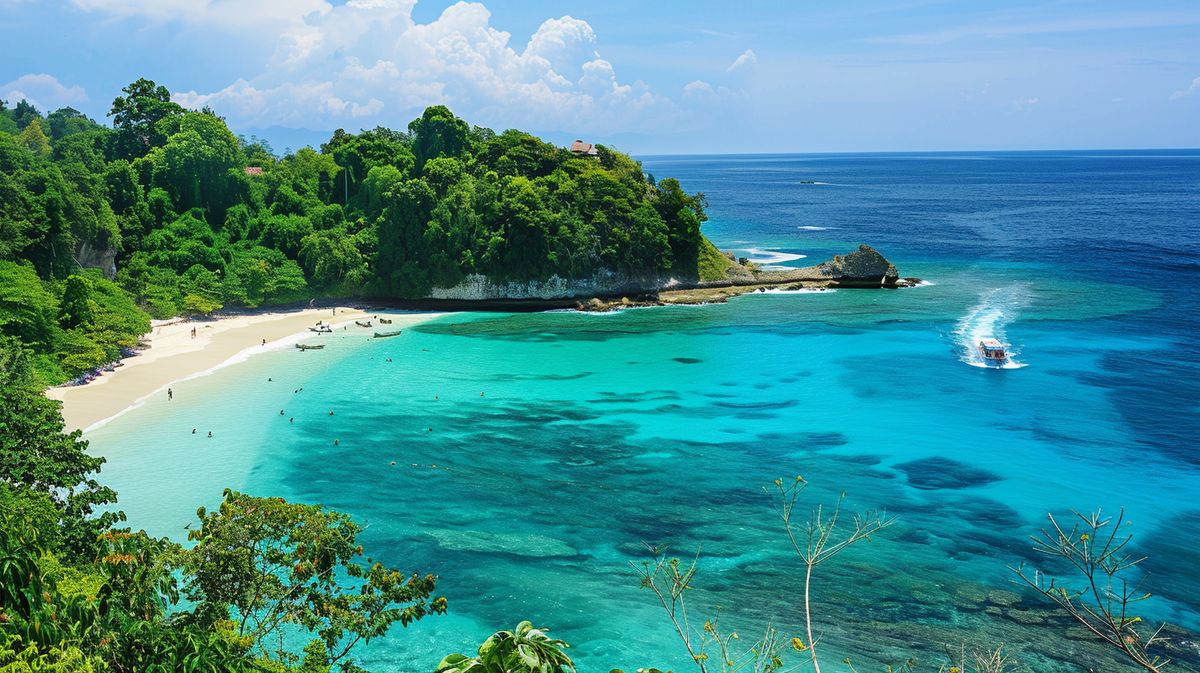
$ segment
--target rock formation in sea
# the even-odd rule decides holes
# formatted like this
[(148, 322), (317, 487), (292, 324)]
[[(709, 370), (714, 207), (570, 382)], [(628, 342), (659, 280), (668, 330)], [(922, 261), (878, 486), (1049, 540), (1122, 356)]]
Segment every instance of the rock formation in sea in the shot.
[(894, 287), (899, 279), (899, 274), (895, 266), (880, 253), (869, 245), (861, 244), (858, 249), (846, 255), (836, 255), (829, 261), (820, 264), (815, 267), (823, 274), (837, 281), (842, 286), (881, 287)]

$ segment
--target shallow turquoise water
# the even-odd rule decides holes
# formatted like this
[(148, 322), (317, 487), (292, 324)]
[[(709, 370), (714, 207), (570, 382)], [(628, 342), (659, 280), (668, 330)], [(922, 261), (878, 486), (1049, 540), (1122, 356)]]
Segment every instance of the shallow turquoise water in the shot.
[[(750, 632), (770, 617), (788, 634), (798, 627), (799, 574), (763, 485), (801, 473), (812, 483), (805, 502), (832, 502), (842, 490), (853, 508), (880, 507), (899, 517), (897, 526), (821, 568), (815, 594), (830, 663), (851, 655), (861, 671), (907, 660), (938, 662), (945, 645), (1005, 643), (1031, 671), (1121, 670), (1097, 645), (1056, 638), (1064, 624), (1031, 627), (983, 610), (980, 594), (994, 588), (1016, 590), (1006, 566), (1034, 559), (1027, 542), (1048, 512), (1126, 508), (1141, 549), (1152, 557), (1147, 615), (1200, 629), (1200, 562), (1188, 541), (1200, 532), (1200, 473), (1192, 430), (1194, 399), (1160, 396), (1195, 384), (1171, 320), (1186, 321), (1179, 293), (1052, 266), (1043, 255), (908, 254), (899, 245), (901, 270), (934, 283), (910, 290), (753, 295), (723, 305), (639, 309), (610, 314), (450, 315), (381, 341), (353, 333), (332, 335), (322, 352), (275, 351), (175, 386), (175, 401), (155, 400), (88, 434), (94, 450), (110, 458), (102, 477), (117, 489), (132, 525), (179, 538), (197, 506), (215, 504), (225, 486), (341, 508), (367, 524), (366, 544), (389, 563), (439, 574), (452, 614), (424, 621), (364, 650), (364, 663), (375, 671), (429, 671), (445, 653), (472, 650), (487, 634), (527, 617), (570, 642), (581, 671), (689, 666), (668, 625), (628, 567), (644, 557), (642, 543), (669, 544), (680, 555), (701, 554), (694, 609), (722, 608), (722, 619)], [(999, 333), (1013, 343), (1022, 368), (1000, 371), (971, 366), (968, 346), (980, 332)], [(842, 244), (799, 234), (763, 234), (762, 244), (816, 257)], [(711, 223), (719, 244), (749, 240), (744, 217)]]

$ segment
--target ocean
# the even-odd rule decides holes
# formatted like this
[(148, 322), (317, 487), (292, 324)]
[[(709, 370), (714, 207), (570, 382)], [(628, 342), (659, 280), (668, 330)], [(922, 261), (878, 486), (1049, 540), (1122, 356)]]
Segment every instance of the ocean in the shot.
[[(1132, 670), (1020, 589), (1010, 568), (1025, 563), (1060, 572), (1029, 543), (1050, 514), (1124, 510), (1151, 597), (1138, 615), (1200, 631), (1200, 413), (1200, 151), (1090, 152), (786, 155), (642, 157), (646, 170), (707, 194), (711, 219), (703, 228), (718, 246), (767, 265), (804, 266), (868, 242), (923, 285), (909, 289), (754, 294), (717, 305), (640, 308), (613, 313), (455, 314), (377, 341), (355, 332), (331, 335), (324, 351), (276, 350), (175, 386), (175, 401), (154, 400), (87, 434), (93, 450), (109, 458), (101, 479), (116, 488), (131, 526), (182, 540), (198, 506), (218, 503), (224, 487), (343, 509), (367, 526), (362, 540), (375, 557), (402, 568), (437, 573), (451, 612), (393, 632), (363, 649), (360, 663), (375, 672), (430, 671), (449, 652), (471, 653), (488, 634), (527, 618), (567, 642), (581, 672), (652, 667), (685, 672), (692, 665), (652, 594), (640, 588), (634, 567), (648, 559), (647, 544), (699, 563), (689, 608), (696, 627), (714, 613), (749, 640), (770, 621), (787, 637), (800, 635), (803, 568), (790, 549), (767, 485), (801, 475), (809, 482), (799, 510), (845, 498), (846, 510), (885, 509), (897, 524), (820, 566), (814, 578), (814, 610), (826, 670), (883, 670), (911, 659), (934, 671), (949, 650), (1004, 646), (1013, 658), (1034, 673)], [(1003, 370), (981, 367), (972, 345), (985, 334), (1011, 342), (1015, 364)]]

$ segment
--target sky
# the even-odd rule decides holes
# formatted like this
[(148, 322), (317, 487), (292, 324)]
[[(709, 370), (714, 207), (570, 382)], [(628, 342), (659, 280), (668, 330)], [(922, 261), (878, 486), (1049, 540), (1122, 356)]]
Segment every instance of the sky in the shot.
[(267, 137), (278, 151), (320, 142), (336, 128), (404, 127), (428, 105), (445, 104), (470, 123), (500, 130), (518, 127), (562, 144), (578, 137), (638, 154), (1200, 147), (1200, 1), (1196, 0), (1004, 0), (755, 1), (534, 0), (0, 0), (0, 99), (29, 99), (44, 111), (70, 105), (101, 121), (121, 87), (142, 76), (167, 86), (185, 107), (211, 106), (240, 134)]

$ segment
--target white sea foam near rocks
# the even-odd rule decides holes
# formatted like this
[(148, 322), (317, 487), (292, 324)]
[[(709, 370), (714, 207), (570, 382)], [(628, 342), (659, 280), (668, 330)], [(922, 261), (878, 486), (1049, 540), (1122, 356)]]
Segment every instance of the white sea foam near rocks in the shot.
[(828, 288), (814, 287), (812, 288), (787, 289), (773, 288), (747, 293), (740, 296), (769, 295), (790, 295), (813, 294), (830, 294), (838, 291), (833, 288)]
[(767, 269), (788, 269), (792, 267), (780, 266), (784, 263), (806, 258), (806, 255), (800, 254), (783, 252), (776, 249), (751, 247), (734, 251), (734, 252)]
[[(971, 366), (983, 368), (1017, 369), (1027, 365), (1018, 360), (1019, 350), (1009, 343), (1006, 334), (1006, 326), (1012, 323), (1030, 302), (1029, 288), (1023, 283), (984, 291), (981, 295), (979, 303), (972, 307), (957, 323), (953, 336), (961, 361)], [(978, 345), (983, 338), (994, 338), (1008, 345), (1008, 358), (1001, 366), (987, 362), (979, 352)]]

